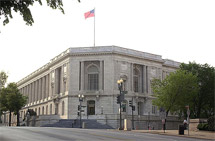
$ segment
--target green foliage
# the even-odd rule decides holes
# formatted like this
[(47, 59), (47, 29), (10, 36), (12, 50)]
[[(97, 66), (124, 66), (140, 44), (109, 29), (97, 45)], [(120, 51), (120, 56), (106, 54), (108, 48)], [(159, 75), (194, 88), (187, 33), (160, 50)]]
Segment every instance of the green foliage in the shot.
[(27, 97), (23, 96), (19, 91), (19, 89), (18, 89), (16, 84), (15, 83), (11, 83), (5, 88), (3, 88), (0, 92), (0, 105), (1, 111), (7, 111), (14, 112), (16, 115), (20, 109), (25, 105), (27, 101)]
[(14, 112), (21, 109), (26, 103), (27, 98), (20, 93), (18, 87), (17, 89), (17, 85), (14, 83), (9, 83), (7, 87), (2, 89), (0, 97), (1, 107), (4, 107), (5, 108), (4, 111), (8, 110), (13, 112), (14, 110)]
[[(2, 0), (0, 2), (0, 18), (3, 17), (4, 17), (4, 19), (3, 24), (5, 25), (9, 23), (9, 18), (13, 18), (12, 13), (12, 11), (19, 12), (21, 16), (22, 16), (24, 21), (25, 21), (27, 25), (32, 25), (34, 22), (30, 9), (30, 6), (33, 6), (35, 2), (37, 2), (41, 5), (42, 5), (42, 1), (40, 0)], [(63, 13), (64, 13), (63, 4), (62, 0), (46, 0), (48, 6), (54, 9), (58, 9)], [(78, 0), (79, 2), (81, 1), (79, 0)]]
[(7, 75), (4, 71), (1, 71), (0, 74), (0, 91), (2, 87), (3, 88), (5, 84), (7, 81), (8, 76)]
[(206, 123), (199, 123), (197, 127), (197, 129), (202, 130), (206, 130), (207, 132), (208, 128), (208, 124)]
[(212, 117), (209, 117), (207, 121), (208, 123), (208, 130), (211, 131), (215, 131), (215, 116), (210, 116)]
[(214, 104), (215, 98), (214, 99), (215, 81), (215, 68), (210, 66), (207, 64), (203, 64), (203, 65), (195, 63), (196, 62), (189, 62), (189, 64), (186, 64), (182, 63), (180, 67), (182, 69), (180, 70), (185, 70), (190, 72), (194, 75), (196, 75), (198, 79), (199, 91), (195, 99), (193, 99), (193, 114), (194, 118), (207, 118), (214, 115), (214, 111), (215, 111), (214, 107), (215, 103)]
[(193, 108), (193, 105), (191, 101), (195, 98), (198, 91), (197, 77), (191, 73), (181, 70), (177, 70), (176, 72), (172, 73), (169, 75), (162, 81), (158, 79), (154, 79), (152, 82), (152, 88), (154, 95), (157, 98), (152, 101), (154, 105), (158, 106), (159, 108), (163, 107), (166, 111), (166, 115), (168, 115), (169, 110), (171, 113), (175, 112), (179, 114), (186, 113), (186, 109), (185, 106), (188, 105)]

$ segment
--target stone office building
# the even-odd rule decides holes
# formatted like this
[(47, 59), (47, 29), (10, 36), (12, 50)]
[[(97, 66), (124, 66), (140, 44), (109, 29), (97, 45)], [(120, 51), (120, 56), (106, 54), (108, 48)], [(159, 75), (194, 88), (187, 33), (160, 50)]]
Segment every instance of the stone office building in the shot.
[[(123, 90), (128, 91), (122, 104), (122, 112), (123, 118), (131, 119), (131, 107), (129, 107), (129, 100), (133, 100), (135, 108), (134, 114), (135, 118), (135, 126), (142, 121), (143, 126), (149, 118), (161, 121), (157, 118), (159, 115), (159, 111), (156, 107), (152, 105), (152, 93), (150, 81), (154, 78), (164, 79), (165, 76), (179, 68), (180, 63), (170, 60), (164, 59), (159, 55), (152, 54), (115, 46), (100, 46), (96, 47), (88, 47), (70, 48), (52, 59), (46, 64), (34, 72), (24, 78), (17, 83), (20, 90), (23, 95), (28, 96), (28, 101), (26, 105), (20, 112), (22, 119), (28, 109), (32, 109), (36, 112), (38, 116), (45, 116), (54, 117), (58, 119), (79, 119), (78, 112), (79, 99), (77, 95), (84, 95), (82, 105), (84, 105), (82, 116), (83, 119), (95, 119), (102, 123), (109, 125), (115, 128), (117, 128), (119, 124), (119, 105), (116, 98), (119, 93), (117, 82), (118, 79), (123, 79)], [(8, 114), (3, 121), (8, 122)], [(154, 125), (155, 127), (159, 128), (158, 126)]]

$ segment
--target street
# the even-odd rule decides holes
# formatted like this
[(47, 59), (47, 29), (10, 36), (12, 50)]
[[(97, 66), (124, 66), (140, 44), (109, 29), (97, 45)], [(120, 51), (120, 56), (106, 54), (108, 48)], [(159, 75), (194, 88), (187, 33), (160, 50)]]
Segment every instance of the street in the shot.
[(108, 130), (83, 129), (71, 128), (59, 128), (39, 127), (0, 127), (0, 141), (53, 141), (80, 141), (84, 140), (89, 141), (108, 140), (115, 141), (119, 140), (140, 141), (144, 141), (142, 140), (149, 141), (189, 141), (202, 140), (204, 139), (187, 138), (183, 137), (171, 136), (159, 135), (155, 134), (143, 133), (132, 132), (128, 131)]

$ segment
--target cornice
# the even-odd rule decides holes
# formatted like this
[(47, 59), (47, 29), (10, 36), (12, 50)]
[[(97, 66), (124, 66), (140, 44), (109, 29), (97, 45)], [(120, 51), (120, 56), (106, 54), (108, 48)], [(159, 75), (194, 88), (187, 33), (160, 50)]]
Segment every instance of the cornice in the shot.
[(46, 64), (29, 75), (17, 82), (18, 87), (19, 86), (23, 84), (27, 81), (40, 74), (46, 71), (49, 71), (50, 67), (51, 67), (61, 61), (67, 57), (72, 56), (80, 56), (99, 55), (111, 55), (111, 54), (127, 56), (136, 58), (148, 60), (162, 63), (163, 66), (173, 67), (175, 68), (179, 68), (180, 63), (170, 60), (166, 59), (162, 59), (162, 56), (153, 54), (125, 48), (116, 46), (98, 46), (96, 47), (84, 47), (70, 48), (63, 52), (58, 55), (52, 59)]

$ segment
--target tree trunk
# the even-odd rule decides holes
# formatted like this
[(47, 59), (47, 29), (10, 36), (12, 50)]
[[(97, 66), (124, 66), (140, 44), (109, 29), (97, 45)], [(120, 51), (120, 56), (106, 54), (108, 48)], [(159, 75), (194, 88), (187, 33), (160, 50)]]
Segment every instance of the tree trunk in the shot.
[(9, 126), (11, 126), (11, 111), (9, 111)]
[(17, 126), (20, 126), (19, 117), (19, 111), (17, 111)]

